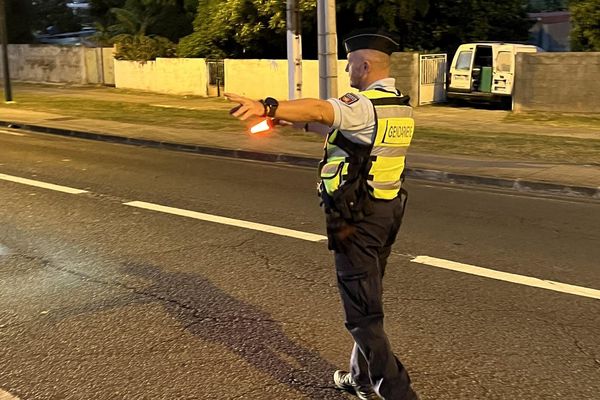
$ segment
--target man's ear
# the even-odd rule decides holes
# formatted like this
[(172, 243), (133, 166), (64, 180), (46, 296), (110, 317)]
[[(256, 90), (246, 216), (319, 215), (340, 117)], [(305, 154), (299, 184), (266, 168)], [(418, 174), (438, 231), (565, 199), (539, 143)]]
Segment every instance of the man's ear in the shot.
[(371, 71), (371, 63), (367, 60), (366, 59), (363, 63), (363, 70), (366, 74), (367, 73)]

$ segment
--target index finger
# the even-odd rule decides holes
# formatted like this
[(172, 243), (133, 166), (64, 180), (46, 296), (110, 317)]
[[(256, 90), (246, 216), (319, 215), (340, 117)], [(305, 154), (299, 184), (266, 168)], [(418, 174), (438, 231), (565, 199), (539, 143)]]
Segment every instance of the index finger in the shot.
[(224, 96), (230, 101), (241, 103), (244, 101), (245, 97), (232, 93), (224, 93)]

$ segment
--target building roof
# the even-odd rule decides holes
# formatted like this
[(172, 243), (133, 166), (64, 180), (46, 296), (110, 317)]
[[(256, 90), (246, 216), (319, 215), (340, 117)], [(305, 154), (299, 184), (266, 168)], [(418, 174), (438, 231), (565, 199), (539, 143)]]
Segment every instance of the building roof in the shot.
[(537, 21), (543, 24), (552, 24), (570, 22), (570, 11), (555, 11), (553, 12), (528, 13), (528, 16), (532, 19)]

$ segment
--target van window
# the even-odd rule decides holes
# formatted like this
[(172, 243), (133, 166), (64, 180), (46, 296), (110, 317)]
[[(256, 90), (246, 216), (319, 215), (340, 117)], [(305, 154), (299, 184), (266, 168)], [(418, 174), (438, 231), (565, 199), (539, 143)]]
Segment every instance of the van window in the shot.
[(500, 72), (510, 72), (512, 68), (512, 60), (513, 58), (511, 53), (506, 51), (502, 51), (497, 54), (496, 70)]
[(470, 70), (471, 66), (472, 51), (461, 51), (459, 54), (456, 64), (455, 68), (459, 70)]
[(473, 68), (492, 67), (492, 62), (493, 58), (492, 53), (492, 47), (488, 46), (476, 46), (475, 58), (473, 64)]

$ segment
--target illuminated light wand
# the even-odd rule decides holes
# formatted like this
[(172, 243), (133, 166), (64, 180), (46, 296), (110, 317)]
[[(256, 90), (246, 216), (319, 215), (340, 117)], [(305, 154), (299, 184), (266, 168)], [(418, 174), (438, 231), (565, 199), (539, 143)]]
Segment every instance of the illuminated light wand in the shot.
[[(255, 134), (267, 132), (272, 129), (273, 129), (276, 124), (274, 118), (266, 117), (259, 122), (255, 124), (250, 127), (250, 133)], [(235, 113), (242, 105), (240, 105), (230, 110), (230, 114)]]
[(259, 133), (266, 132), (273, 128), (275, 124), (272, 118), (265, 118), (265, 119), (258, 123), (252, 126), (251, 125), (250, 132), (251, 134), (255, 134)]

